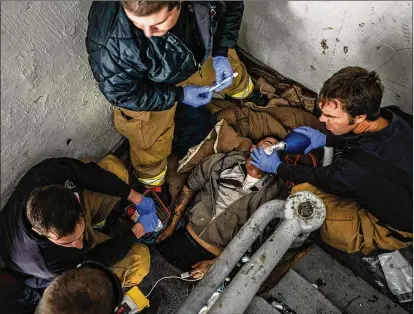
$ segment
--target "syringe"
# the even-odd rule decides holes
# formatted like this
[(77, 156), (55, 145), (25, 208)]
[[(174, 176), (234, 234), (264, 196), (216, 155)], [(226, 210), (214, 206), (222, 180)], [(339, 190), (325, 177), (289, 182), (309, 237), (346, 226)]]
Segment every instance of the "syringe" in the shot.
[(209, 89), (209, 92), (213, 91), (220, 87), (222, 85), (226, 83), (234, 78), (238, 76), (238, 72), (234, 72), (232, 77), (229, 77), (225, 79), (221, 82), (220, 83), (215, 85)]

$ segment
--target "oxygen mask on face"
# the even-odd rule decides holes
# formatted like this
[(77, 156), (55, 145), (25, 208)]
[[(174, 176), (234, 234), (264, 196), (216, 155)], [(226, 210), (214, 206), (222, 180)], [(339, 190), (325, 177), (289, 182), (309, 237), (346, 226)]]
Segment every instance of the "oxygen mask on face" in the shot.
[(283, 141), (281, 141), (274, 145), (269, 146), (265, 148), (264, 147), (264, 152), (268, 155), (272, 154), (274, 150), (282, 150), (288, 153), (299, 154), (300, 154), (304, 153), (305, 149), (310, 145), (310, 139), (306, 136), (302, 134), (294, 132), (292, 132), (285, 137)]

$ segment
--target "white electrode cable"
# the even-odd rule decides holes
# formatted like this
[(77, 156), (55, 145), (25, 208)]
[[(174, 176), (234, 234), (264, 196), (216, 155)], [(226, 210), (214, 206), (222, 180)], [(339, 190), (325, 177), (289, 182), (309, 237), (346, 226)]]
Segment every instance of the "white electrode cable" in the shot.
[(160, 278), (153, 286), (150, 291), (145, 297), (147, 297), (151, 294), (153, 290), (159, 282), (165, 279), (179, 279), (184, 281), (193, 282), (201, 280), (203, 277), (196, 279), (188, 279), (182, 278), (178, 276), (165, 276), (167, 277)]

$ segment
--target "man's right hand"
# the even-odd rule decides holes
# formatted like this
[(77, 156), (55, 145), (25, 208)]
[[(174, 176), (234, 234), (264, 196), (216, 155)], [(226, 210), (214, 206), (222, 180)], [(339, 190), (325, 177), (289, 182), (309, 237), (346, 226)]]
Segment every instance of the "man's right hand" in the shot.
[(154, 211), (150, 213), (140, 215), (137, 223), (139, 223), (143, 226), (145, 233), (153, 232), (157, 229), (158, 223), (158, 218)]
[(201, 87), (197, 86), (187, 86), (183, 88), (184, 92), (184, 99), (181, 101), (185, 104), (194, 107), (198, 107), (206, 105), (210, 102), (212, 98), (213, 92), (209, 92), (210, 87), (206, 86)]
[(259, 147), (254, 149), (251, 155), (252, 161), (251, 159), (250, 164), (256, 167), (265, 172), (272, 173), (277, 173), (277, 170), (281, 163), (278, 153), (275, 149), (271, 155), (267, 155), (264, 151), (263, 147)]
[(309, 153), (312, 150), (317, 148), (326, 146), (326, 138), (327, 136), (321, 132), (311, 127), (307, 126), (303, 126), (295, 129), (292, 131), (306, 136), (310, 139), (311, 143), (305, 150), (305, 154)]

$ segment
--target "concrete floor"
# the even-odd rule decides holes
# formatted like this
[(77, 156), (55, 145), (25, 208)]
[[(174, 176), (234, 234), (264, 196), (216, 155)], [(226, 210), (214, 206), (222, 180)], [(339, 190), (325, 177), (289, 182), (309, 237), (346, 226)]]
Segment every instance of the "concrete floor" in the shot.
[[(157, 285), (155, 294), (157, 294), (157, 298), (161, 301), (159, 306), (157, 309), (153, 308), (147, 309), (150, 310), (142, 314), (151, 314), (155, 313), (160, 314), (169, 314), (174, 313), (186, 298), (193, 284), (191, 283), (176, 279), (167, 279), (162, 281)], [(139, 286), (143, 293), (147, 294), (158, 279), (167, 276), (179, 276), (182, 272), (165, 261), (160, 254), (156, 251), (154, 247), (150, 247), (151, 257), (151, 265), (150, 272)], [(150, 299), (150, 305), (151, 303), (151, 297)]]

